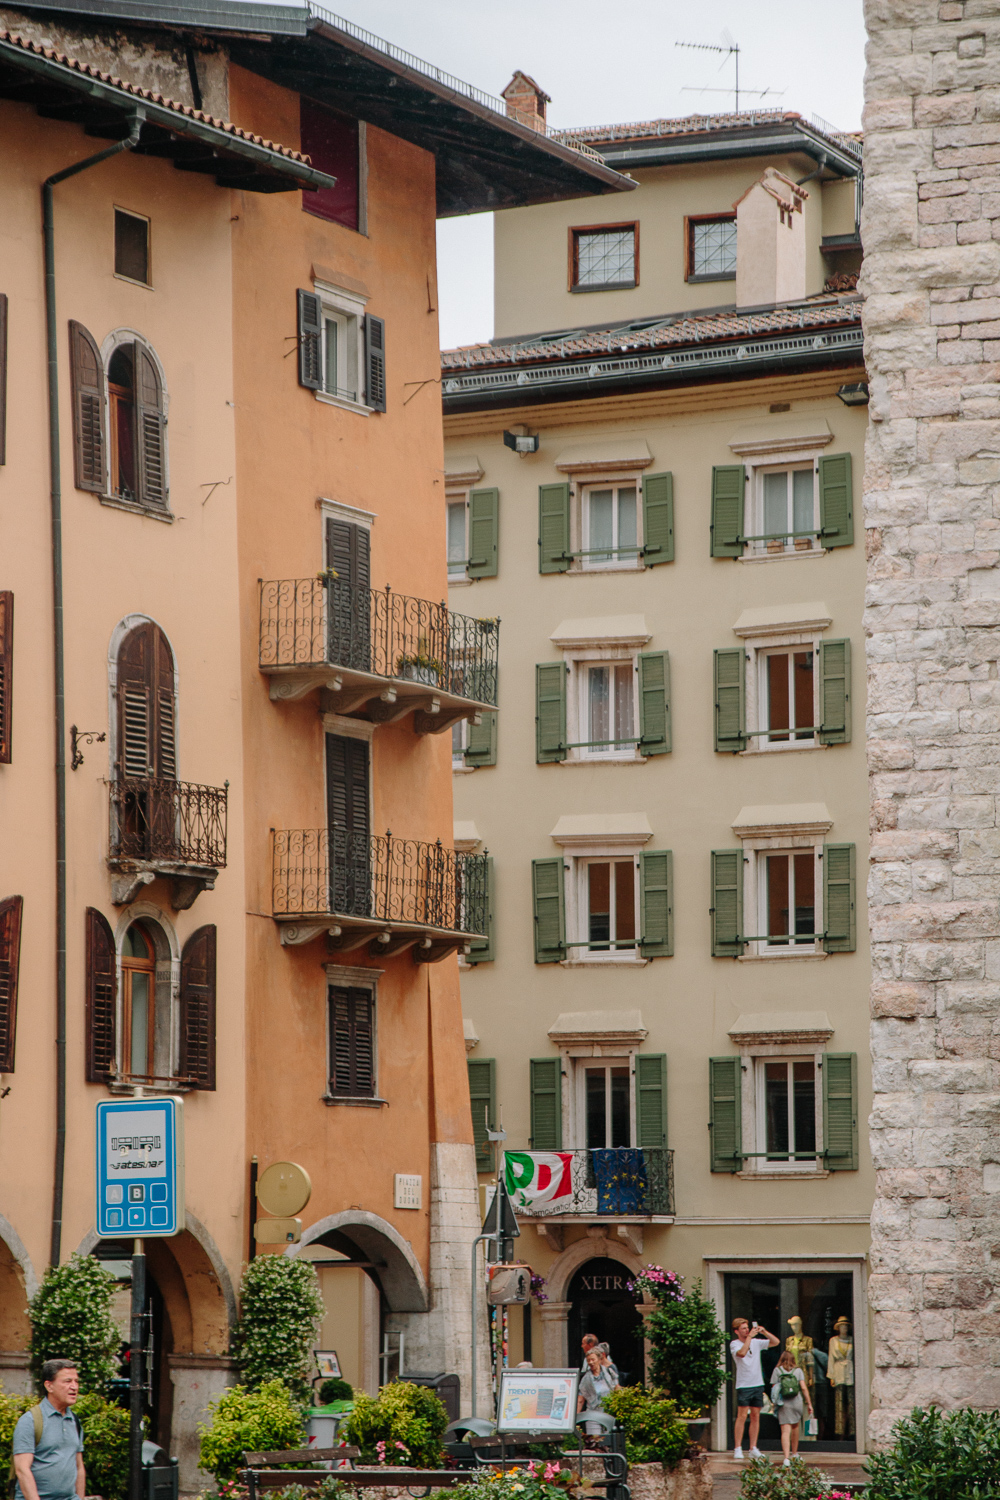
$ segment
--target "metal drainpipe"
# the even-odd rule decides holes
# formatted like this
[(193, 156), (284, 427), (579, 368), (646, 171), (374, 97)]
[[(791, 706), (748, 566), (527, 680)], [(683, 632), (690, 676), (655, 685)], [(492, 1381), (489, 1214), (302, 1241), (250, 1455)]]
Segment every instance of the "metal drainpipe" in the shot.
[(130, 135), (110, 147), (49, 177), (42, 186), (49, 429), (51, 530), (53, 593), (55, 772), (56, 874), (56, 1136), (50, 1264), (57, 1267), (61, 1257), (66, 1124), (66, 833), (65, 704), (61, 501), (61, 471), (55, 281), (54, 186), (137, 144), (145, 112), (131, 111)]

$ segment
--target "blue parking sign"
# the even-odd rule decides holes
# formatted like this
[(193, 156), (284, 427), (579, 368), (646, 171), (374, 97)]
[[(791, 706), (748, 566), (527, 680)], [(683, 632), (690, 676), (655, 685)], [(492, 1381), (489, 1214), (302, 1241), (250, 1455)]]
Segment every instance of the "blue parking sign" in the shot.
[(184, 1199), (183, 1100), (173, 1096), (98, 1102), (96, 1109), (97, 1149), (97, 1231), (102, 1238), (141, 1237), (169, 1237), (185, 1229)]

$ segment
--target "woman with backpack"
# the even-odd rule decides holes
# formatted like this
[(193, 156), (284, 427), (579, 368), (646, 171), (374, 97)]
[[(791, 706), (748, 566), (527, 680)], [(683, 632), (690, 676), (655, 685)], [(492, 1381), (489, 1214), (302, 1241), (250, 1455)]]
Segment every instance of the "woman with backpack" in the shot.
[(794, 1352), (786, 1349), (781, 1355), (771, 1377), (771, 1398), (780, 1427), (783, 1458), (783, 1466), (790, 1466), (790, 1455), (798, 1453), (800, 1427), (805, 1407), (812, 1416), (813, 1407), (802, 1369), (796, 1363)]

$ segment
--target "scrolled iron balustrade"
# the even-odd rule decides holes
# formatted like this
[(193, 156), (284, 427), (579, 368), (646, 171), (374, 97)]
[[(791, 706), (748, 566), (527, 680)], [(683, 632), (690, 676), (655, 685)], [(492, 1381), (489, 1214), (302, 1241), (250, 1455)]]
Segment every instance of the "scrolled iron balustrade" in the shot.
[(335, 577), (322, 574), (312, 578), (262, 582), (260, 593), (259, 663), (263, 670), (334, 666), (397, 681), (413, 681), (457, 696), (496, 705), (499, 621), (464, 616), (451, 611), (444, 605), (394, 592), (355, 587)]
[(587, 1218), (674, 1215), (674, 1151), (666, 1147), (578, 1149), (571, 1154), (571, 1192), (546, 1204), (535, 1206), (519, 1205), (515, 1192), (513, 1200), (517, 1216), (543, 1217), (580, 1215)]
[(273, 836), (272, 875), (272, 911), (278, 917), (338, 916), (412, 925), (473, 936), (485, 935), (487, 910), (487, 855), (460, 852), (440, 844), (395, 838), (390, 834), (371, 837), (325, 828), (276, 831)]
[(168, 863), (219, 869), (226, 866), (228, 782), (221, 788), (164, 779), (127, 777), (110, 782), (110, 854), (113, 859), (158, 860)]

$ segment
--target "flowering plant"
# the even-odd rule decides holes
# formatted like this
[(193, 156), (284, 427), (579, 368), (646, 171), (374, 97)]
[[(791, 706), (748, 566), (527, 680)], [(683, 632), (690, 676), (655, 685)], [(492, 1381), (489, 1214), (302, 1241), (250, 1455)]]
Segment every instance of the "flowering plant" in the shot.
[(788, 1467), (775, 1467), (767, 1457), (749, 1460), (741, 1475), (740, 1500), (842, 1500), (847, 1500), (843, 1493), (832, 1489), (833, 1481), (829, 1475), (806, 1464), (800, 1456), (793, 1456)]
[(671, 1271), (666, 1271), (662, 1266), (650, 1264), (643, 1267), (636, 1275), (634, 1280), (627, 1282), (627, 1289), (637, 1296), (662, 1304), (673, 1301), (683, 1301), (685, 1294), (682, 1284), (684, 1278)]
[(567, 1500), (567, 1496), (576, 1495), (579, 1485), (578, 1476), (570, 1469), (561, 1467), (558, 1461), (534, 1460), (524, 1467), (495, 1467), (476, 1474), (465, 1484), (455, 1487), (450, 1493), (449, 1500)]
[(530, 1293), (539, 1304), (543, 1303), (549, 1300), (547, 1294), (544, 1289), (547, 1284), (546, 1278), (532, 1272), (530, 1284)]

